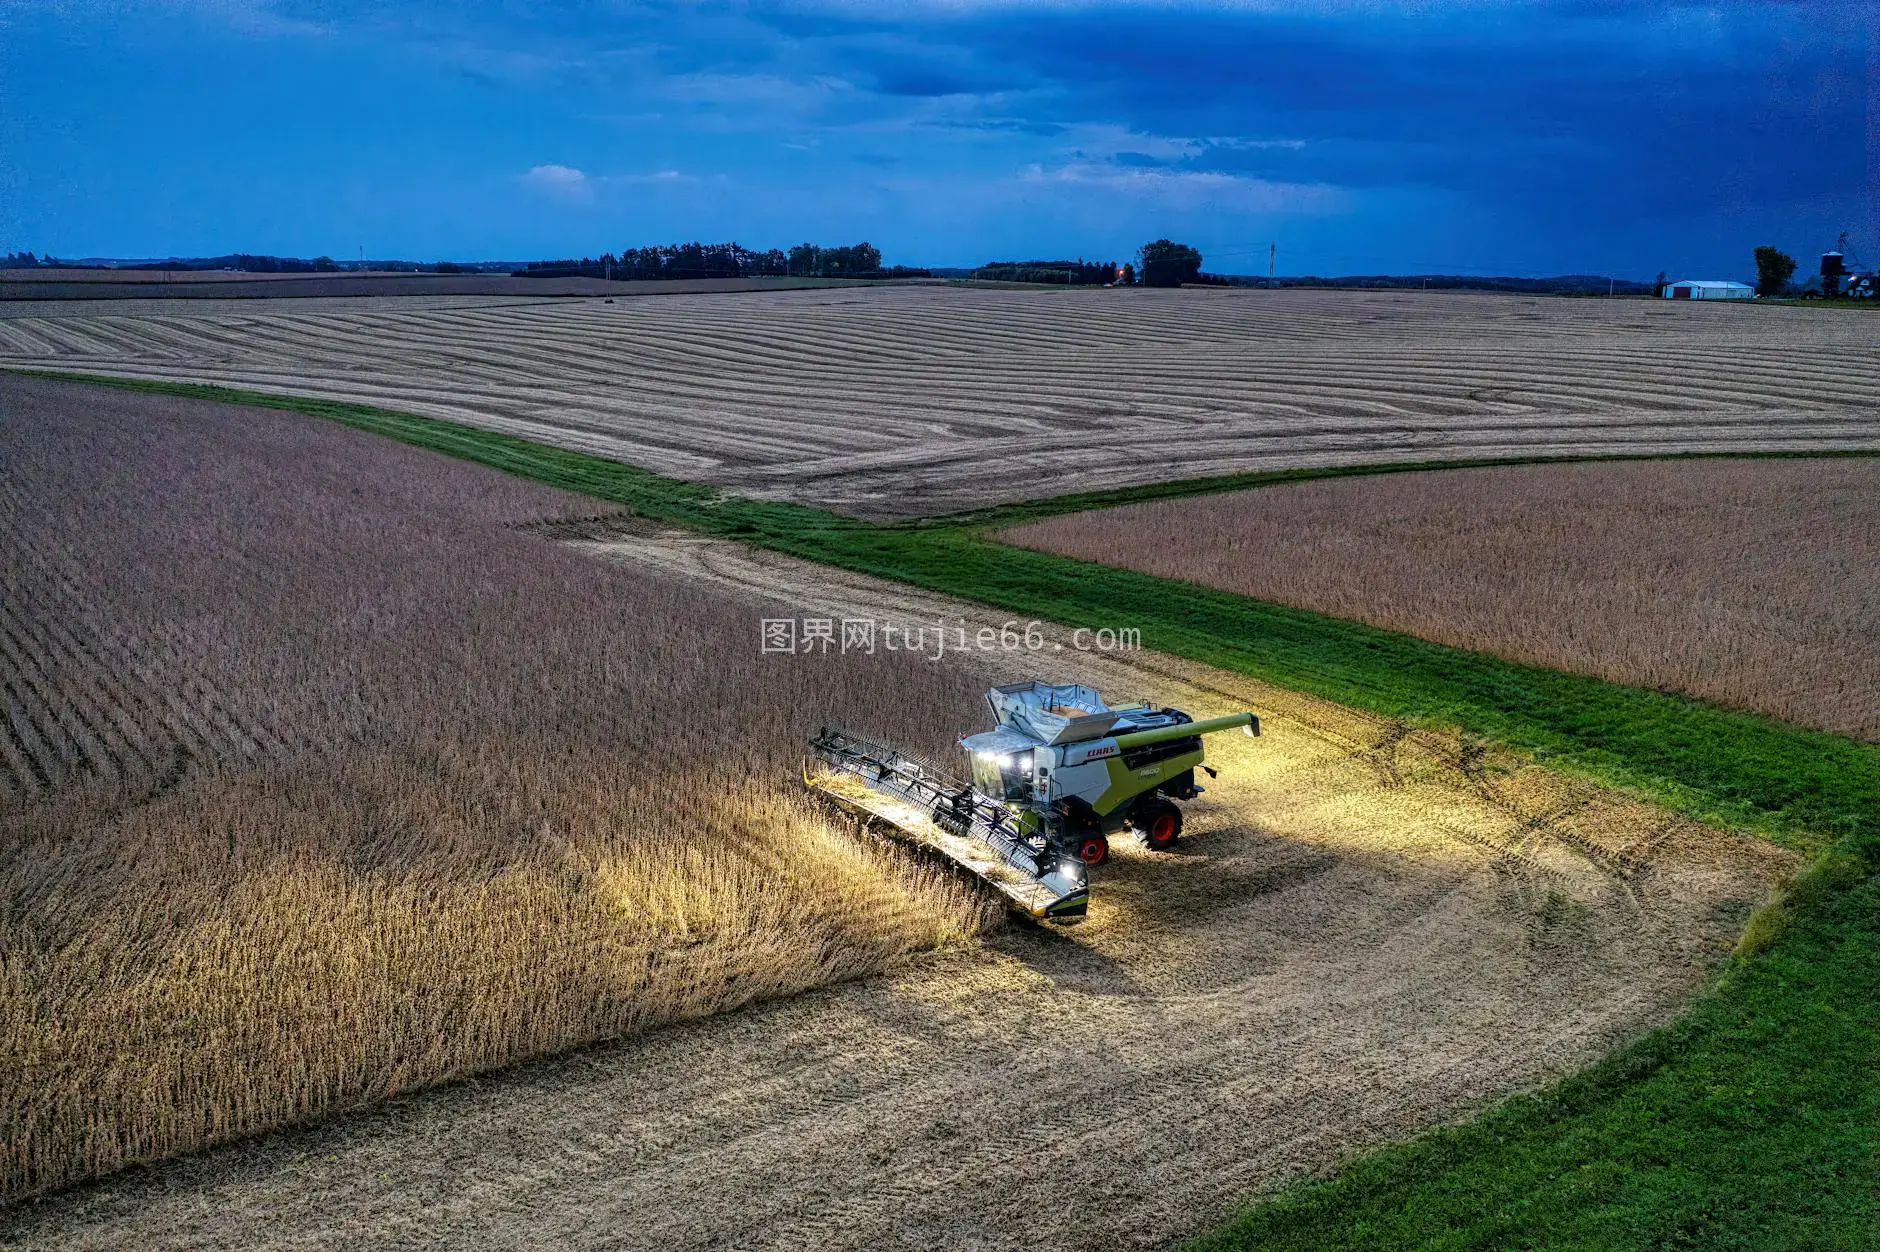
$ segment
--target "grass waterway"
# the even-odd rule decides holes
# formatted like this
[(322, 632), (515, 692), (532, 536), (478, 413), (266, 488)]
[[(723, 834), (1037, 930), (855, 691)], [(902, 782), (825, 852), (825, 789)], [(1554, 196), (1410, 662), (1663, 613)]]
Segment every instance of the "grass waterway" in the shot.
[(1466, 1127), (1435, 1132), (1267, 1200), (1198, 1245), (1209, 1249), (1287, 1247), (1863, 1247), (1880, 1245), (1880, 950), (1880, 747), (1695, 700), (1515, 663), (1228, 593), (1012, 547), (986, 537), (994, 527), (1053, 513), (1195, 491), (1237, 489), (1310, 476), (1290, 471), (1098, 493), (912, 523), (876, 524), (805, 506), (752, 500), (581, 453), (370, 406), (180, 383), (39, 374), (311, 414), (566, 489), (660, 522), (726, 537), (1071, 626), (1138, 626), (1145, 645), (1415, 724), (1445, 724), (1532, 754), (1553, 767), (1642, 793), (1689, 816), (1744, 828), (1811, 853), (1816, 862), (1779, 904), (1757, 915), (1740, 954), (1685, 1018), (1555, 1089), (1511, 1102)]

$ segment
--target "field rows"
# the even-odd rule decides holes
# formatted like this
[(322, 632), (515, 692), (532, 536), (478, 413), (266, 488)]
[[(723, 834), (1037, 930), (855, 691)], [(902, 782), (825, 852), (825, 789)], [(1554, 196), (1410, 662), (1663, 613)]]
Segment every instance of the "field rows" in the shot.
[(225, 383), (373, 403), (467, 422), (746, 491), (876, 514), (927, 512), (1097, 487), (1297, 464), (1548, 453), (1793, 450), (1880, 447), (1871, 397), (1880, 391), (1880, 355), (1865, 319), (1810, 310), (1699, 308), (1649, 302), (1367, 292), (997, 292), (924, 287), (405, 309), (394, 300), (363, 310), (112, 316), (108, 311), (0, 318), (0, 363)]
[(515, 528), (588, 505), (574, 497), (304, 419), (0, 377), (0, 698), (0, 1207), (21, 1195), (518, 1060), (858, 974), (974, 931), (991, 916), (983, 899), (901, 857), (838, 836), (789, 783), (810, 718), (905, 721), (911, 709), (970, 709), (979, 679), (917, 662), (860, 659), (841, 683), (757, 651), (756, 615), (669, 581), (625, 577)]
[(196, 637), (152, 621), (130, 630), (124, 618), (100, 612), (96, 574), (63, 557), (48, 540), (59, 528), (44, 507), (22, 498), (22, 479), (34, 469), (15, 460), (0, 494), (0, 540), (8, 550), (5, 611), (0, 611), (0, 683), (7, 717), (0, 731), (0, 797), (24, 800), (94, 783), (106, 794), (123, 799), (171, 784), (192, 761), (261, 759), (282, 754), (287, 746), (258, 710), (244, 706), (210, 676), (215, 668)]
[(1494, 467), (1334, 479), (1047, 518), (1004, 533), (1009, 542), (1243, 594), (1534, 664), (1690, 695), (1872, 740), (1880, 736), (1880, 458), (1693, 461)]

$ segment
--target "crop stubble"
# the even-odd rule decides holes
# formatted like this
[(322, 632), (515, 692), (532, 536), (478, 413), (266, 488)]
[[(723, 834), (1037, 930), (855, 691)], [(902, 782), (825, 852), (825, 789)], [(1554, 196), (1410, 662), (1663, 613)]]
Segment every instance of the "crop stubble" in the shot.
[[(1157, 1246), (1212, 1222), (1242, 1198), (1568, 1070), (1676, 1012), (1789, 857), (1435, 731), (1419, 731), (1164, 656), (1069, 654), (1066, 634), (1048, 626), (1040, 653), (957, 658), (930, 667), (983, 680), (1032, 671), (1179, 702), (1200, 715), (1248, 706), (1263, 712), (1266, 735), (1212, 740), (1222, 775), (1190, 812), (1190, 837), (1169, 857), (1124, 847), (1098, 879), (1091, 921), (1070, 933), (1009, 930), (988, 947), (916, 960), (885, 977), (754, 1008), (480, 1084), (400, 1101), (382, 1113), (215, 1154), (42, 1202), (12, 1232), (21, 1246), (104, 1247), (186, 1241), (195, 1247), (601, 1244), (622, 1247), (1030, 1247), (1049, 1220), (1053, 1247)], [(823, 616), (980, 627), (980, 610), (887, 583), (624, 520), (550, 526), (585, 555), (654, 581), (680, 577), (716, 599)], [(911, 720), (948, 729), (978, 724), (980, 711), (950, 705)], [(854, 657), (809, 659), (832, 688)]]
[(932, 286), (428, 308), (389, 298), (370, 308), (145, 312), (124, 316), (82, 305), (45, 317), (17, 305), (0, 322), (0, 363), (230, 384), (382, 404), (625, 460), (663, 473), (864, 514), (930, 513), (1081, 490), (1254, 469), (1438, 458), (1679, 451), (1785, 451), (1880, 447), (1870, 398), (1880, 389), (1880, 354), (1867, 319), (1832, 310), (1704, 307), (1642, 300), (1572, 300), (1473, 293), (1262, 291), (986, 291)]

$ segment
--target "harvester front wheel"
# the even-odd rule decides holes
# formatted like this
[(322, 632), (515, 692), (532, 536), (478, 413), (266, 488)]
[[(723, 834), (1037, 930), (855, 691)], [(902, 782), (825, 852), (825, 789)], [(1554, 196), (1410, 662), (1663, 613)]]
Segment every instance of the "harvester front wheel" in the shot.
[(1096, 867), (1106, 862), (1109, 856), (1109, 845), (1107, 839), (1101, 834), (1090, 834), (1079, 840), (1077, 847), (1077, 856), (1087, 867)]
[(1166, 851), (1173, 847), (1182, 829), (1183, 819), (1180, 807), (1165, 799), (1158, 798), (1140, 805), (1131, 816), (1131, 825), (1139, 833), (1147, 847), (1155, 851)]

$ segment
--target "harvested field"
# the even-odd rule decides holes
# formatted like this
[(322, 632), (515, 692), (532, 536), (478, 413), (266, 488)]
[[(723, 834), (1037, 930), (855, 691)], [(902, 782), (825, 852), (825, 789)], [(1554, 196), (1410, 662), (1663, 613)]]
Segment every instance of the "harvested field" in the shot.
[[(363, 312), (392, 312), (407, 313), (444, 309), (489, 309), (537, 303), (558, 304), (561, 298), (539, 293), (508, 296), (464, 294), (302, 296), (284, 293), (270, 296), (265, 308), (270, 315), (291, 314), (325, 317)], [(219, 295), (192, 298), (187, 305), (179, 305), (178, 298), (147, 295), (127, 295), (113, 299), (109, 307), (111, 317), (130, 318), (171, 315), (184, 306), (196, 317), (248, 316), (260, 307), (253, 300)], [(16, 318), (61, 318), (97, 315), (101, 306), (96, 302), (77, 297), (33, 300), (0, 298), (0, 321)]]
[(47, 269), (0, 271), (0, 302), (147, 299), (228, 300), (440, 296), (633, 296), (790, 290), (862, 285), (853, 281), (806, 278), (746, 278), (626, 281), (585, 278), (522, 278), (507, 274), (422, 274), (393, 272), (264, 274), (177, 270), (75, 270)]
[(1871, 740), (1880, 734), (1880, 458), (1684, 461), (1478, 468), (1332, 479), (1054, 517), (1003, 532), (1009, 542), (1284, 603), (1517, 660), (1695, 696)]
[[(1090, 923), (1070, 931), (1011, 928), (988, 945), (911, 958), (891, 973), (383, 1106), (379, 1111), (211, 1153), (21, 1206), (0, 1220), (0, 1242), (30, 1248), (402, 1246), (1034, 1247), (1050, 1219), (1053, 1246), (1077, 1249), (1165, 1243), (1209, 1224), (1246, 1196), (1565, 1072), (1679, 1010), (1792, 857), (1435, 732), (1420, 732), (1162, 656), (1077, 654), (1049, 627), (1040, 654), (962, 656), (895, 677), (898, 711), (876, 722), (920, 746), (981, 718), (955, 687), (1032, 671), (1175, 701), (1200, 715), (1250, 705), (1265, 716), (1265, 737), (1219, 739), (1220, 778), (1191, 810), (1190, 836), (1173, 856), (1122, 848), (1099, 879)], [(688, 588), (705, 622), (772, 612), (980, 625), (973, 608), (737, 546), (618, 523), (559, 523), (564, 552), (528, 548), (575, 599), (586, 584), (563, 559), (586, 560), (609, 587)], [(855, 656), (805, 656), (789, 672), (814, 710), (864, 680)], [(473, 567), (511, 578), (506, 554), (532, 537), (465, 524), (447, 538), (492, 553)], [(763, 761), (778, 727), (740, 712), (745, 758)], [(259, 431), (294, 419), (243, 414), (240, 429)], [(583, 740), (558, 722), (530, 742)], [(479, 476), (495, 513), (506, 497)], [(567, 622), (600, 611), (574, 602)]]
[(160, 282), (168, 283), (239, 282), (271, 283), (342, 279), (364, 282), (438, 276), (396, 271), (295, 272), (279, 273), (222, 270), (166, 269), (160, 266), (140, 268), (123, 267), (105, 268), (42, 266), (0, 271), (0, 284), (48, 284), (85, 283), (104, 286)]
[(1880, 391), (1880, 345), (1868, 319), (1836, 310), (1448, 293), (1287, 291), (993, 291), (921, 285), (818, 292), (693, 295), (637, 302), (557, 301), (492, 308), (277, 311), (270, 307), (113, 316), (106, 308), (0, 318), (0, 363), (229, 384), (382, 404), (586, 451), (752, 494), (883, 516), (945, 511), (1082, 490), (1263, 468), (1513, 455), (1880, 448), (1872, 397)]
[(962, 941), (995, 916), (977, 894), (906, 857), (837, 835), (792, 783), (801, 741), (821, 715), (879, 722), (918, 739), (929, 725), (916, 709), (970, 717), (977, 683), (910, 658), (864, 658), (835, 681), (808, 661), (758, 656), (755, 613), (679, 580), (605, 567), (513, 527), (582, 509), (588, 502), (312, 420), (91, 388), (0, 379), (1, 672), (6, 719), (0, 739), (0, 1200), (587, 1042), (881, 969), (912, 950)]

